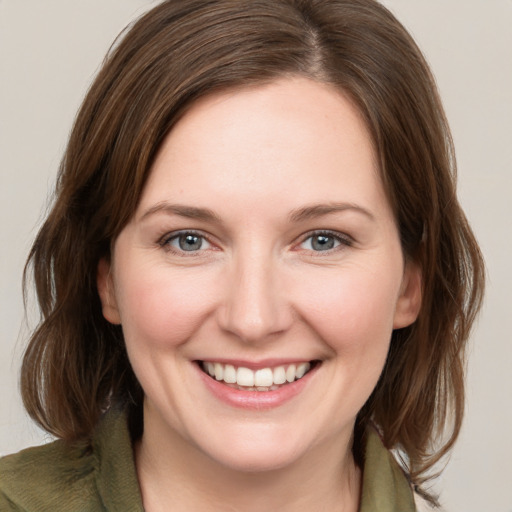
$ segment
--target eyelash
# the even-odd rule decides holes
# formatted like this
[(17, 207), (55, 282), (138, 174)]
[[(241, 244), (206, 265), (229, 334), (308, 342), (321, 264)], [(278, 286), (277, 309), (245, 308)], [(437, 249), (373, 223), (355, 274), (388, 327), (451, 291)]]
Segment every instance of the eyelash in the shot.
[(179, 240), (180, 237), (185, 236), (192, 236), (200, 238), (204, 242), (208, 244), (213, 245), (204, 234), (200, 232), (193, 230), (181, 230), (183, 231), (174, 232), (165, 234), (158, 242), (158, 244), (167, 251), (182, 256), (189, 257), (194, 256), (203, 251), (198, 250), (188, 251), (181, 249), (176, 248), (171, 245), (171, 242), (175, 240)]
[[(196, 256), (201, 252), (210, 248), (202, 249), (188, 251), (171, 246), (171, 242), (177, 240), (183, 236), (192, 236), (202, 239), (201, 247), (205, 242), (211, 246), (213, 245), (203, 233), (193, 230), (183, 230), (177, 232), (167, 233), (158, 241), (158, 245), (168, 251), (178, 255), (187, 257)], [(299, 246), (305, 243), (306, 241), (315, 237), (324, 237), (333, 239), (339, 244), (334, 247), (324, 250), (317, 251), (310, 249), (305, 249), (317, 255), (322, 255), (322, 253), (331, 253), (344, 247), (352, 247), (354, 240), (347, 235), (335, 231), (325, 230), (318, 230), (304, 234), (298, 245)]]
[(322, 253), (330, 254), (335, 251), (342, 249), (345, 247), (351, 247), (355, 241), (349, 236), (336, 231), (324, 230), (317, 230), (305, 234), (299, 244), (300, 245), (304, 244), (307, 240), (312, 239), (315, 237), (321, 237), (332, 238), (336, 242), (338, 242), (338, 245), (332, 248), (323, 251), (319, 251), (309, 250), (316, 255), (322, 255)]

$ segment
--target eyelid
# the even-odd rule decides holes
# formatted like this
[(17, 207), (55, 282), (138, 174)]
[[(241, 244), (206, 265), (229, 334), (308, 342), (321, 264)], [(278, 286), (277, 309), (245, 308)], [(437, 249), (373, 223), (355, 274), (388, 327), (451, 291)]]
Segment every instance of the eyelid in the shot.
[[(208, 235), (201, 231), (193, 229), (183, 229), (169, 232), (168, 232), (159, 238), (157, 242), (159, 246), (168, 251), (181, 256), (196, 256), (210, 249), (214, 248), (214, 244)], [(199, 237), (205, 241), (211, 246), (204, 249), (202, 248), (196, 251), (189, 251), (181, 250), (172, 246), (170, 242), (183, 235), (191, 235)]]
[(343, 248), (353, 246), (354, 242), (355, 242), (353, 238), (345, 233), (337, 231), (326, 229), (316, 229), (308, 232), (302, 235), (297, 245), (300, 246), (307, 240), (312, 237), (322, 235), (332, 237), (341, 244), (334, 248), (323, 251), (315, 251), (307, 250), (310, 252), (320, 255), (323, 253), (327, 253), (328, 254), (334, 251), (339, 250), (340, 246)]

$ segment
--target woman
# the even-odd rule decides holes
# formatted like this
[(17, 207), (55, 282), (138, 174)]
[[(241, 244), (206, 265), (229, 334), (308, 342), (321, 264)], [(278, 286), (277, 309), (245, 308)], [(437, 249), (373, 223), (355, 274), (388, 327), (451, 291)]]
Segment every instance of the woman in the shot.
[[(435, 502), (421, 489), (433, 465), (453, 447), (462, 423), (464, 347), (483, 291), (483, 266), (479, 250), (455, 196), (453, 149), (443, 112), (429, 68), (408, 33), (384, 7), (371, 0), (282, 0), (240, 1), (170, 0), (159, 5), (133, 25), (107, 58), (79, 112), (60, 171), (55, 203), (32, 248), (27, 269), (33, 272), (43, 317), (27, 348), (22, 371), (22, 393), (31, 417), (61, 440), (1, 460), (0, 505), (7, 510), (283, 510), (415, 510), (414, 490)], [(389, 450), (395, 449), (401, 468)]]

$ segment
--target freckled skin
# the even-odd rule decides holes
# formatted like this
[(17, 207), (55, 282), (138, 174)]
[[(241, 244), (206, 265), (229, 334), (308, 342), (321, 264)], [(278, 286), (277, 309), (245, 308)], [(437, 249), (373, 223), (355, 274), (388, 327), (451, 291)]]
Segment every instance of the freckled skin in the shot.
[[(346, 98), (326, 85), (299, 78), (281, 80), (272, 84), (208, 97), (195, 104), (164, 140), (135, 215), (116, 240), (111, 266), (100, 262), (98, 284), (107, 320), (122, 324), (129, 357), (146, 395), (142, 450), (159, 445), (160, 455), (153, 449), (154, 461), (176, 449), (184, 457), (208, 460), (208, 464), (239, 471), (266, 471), (291, 467), (306, 458), (321, 455), (326, 464), (348, 454), (355, 417), (374, 388), (385, 362), (392, 330), (414, 322), (420, 303), (420, 272), (412, 265), (404, 263), (397, 228), (383, 189), (371, 140), (358, 112)], [(322, 360), (321, 366), (302, 393), (280, 407), (262, 411), (242, 411), (219, 401), (201, 383), (194, 361), (221, 358), (256, 360), (279, 358)], [(143, 217), (145, 212), (161, 202), (211, 209), (219, 220), (192, 218), (161, 211)], [(370, 216), (352, 208), (291, 222), (289, 213), (311, 205), (337, 203), (361, 206)], [(182, 251), (176, 233), (189, 230), (202, 237), (200, 250)], [(314, 250), (310, 233), (318, 230), (335, 237), (334, 248), (324, 251)]]

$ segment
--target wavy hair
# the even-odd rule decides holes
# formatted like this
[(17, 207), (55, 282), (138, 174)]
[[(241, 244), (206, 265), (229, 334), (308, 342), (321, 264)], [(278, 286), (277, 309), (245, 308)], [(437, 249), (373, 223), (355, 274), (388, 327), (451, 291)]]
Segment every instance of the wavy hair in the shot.
[(70, 441), (89, 438), (101, 414), (113, 404), (140, 406), (143, 394), (127, 358), (121, 329), (104, 320), (95, 281), (99, 259), (109, 256), (111, 245), (134, 213), (157, 151), (166, 135), (195, 100), (215, 92), (265, 83), (287, 76), (302, 76), (337, 87), (352, 99), (365, 120), (378, 154), (382, 179), (397, 220), (404, 254), (421, 266), (424, 294), (418, 319), (412, 326), (394, 331), (385, 368), (374, 391), (357, 418), (354, 451), (359, 449), (368, 422), (376, 423), (388, 448), (398, 448), (406, 457), (411, 482), (422, 485), (433, 465), (450, 450), (459, 433), (464, 410), (464, 375), (466, 343), (483, 295), (484, 269), (481, 253), (456, 197), (456, 166), (451, 136), (432, 74), (411, 36), (385, 7), (373, 0), (168, 0), (156, 6), (132, 25), (113, 46), (78, 113), (59, 172), (53, 206), (32, 247), (25, 271), (25, 287), (33, 280), (42, 316), (24, 355), (21, 379), (23, 401), (32, 418), (53, 435)]

